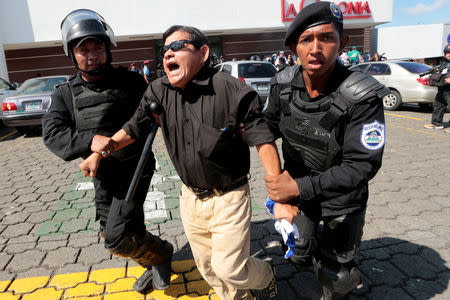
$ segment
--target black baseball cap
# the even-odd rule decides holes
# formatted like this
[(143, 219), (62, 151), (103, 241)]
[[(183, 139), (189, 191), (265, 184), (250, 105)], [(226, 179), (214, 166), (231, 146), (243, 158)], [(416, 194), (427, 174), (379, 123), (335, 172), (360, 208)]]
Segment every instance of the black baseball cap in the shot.
[(325, 24), (332, 23), (343, 24), (343, 18), (342, 13), (339, 7), (334, 3), (326, 1), (321, 1), (319, 2), (315, 2), (311, 4), (304, 7), (298, 14), (294, 20), (289, 27), (286, 34), (285, 39), (285, 45), (288, 46), (304, 31), (309, 28), (320, 25)]

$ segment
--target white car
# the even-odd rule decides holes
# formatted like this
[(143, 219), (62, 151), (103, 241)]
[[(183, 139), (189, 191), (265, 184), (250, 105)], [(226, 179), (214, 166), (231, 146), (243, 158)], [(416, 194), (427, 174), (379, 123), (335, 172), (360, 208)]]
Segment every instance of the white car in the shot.
[(215, 66), (215, 68), (232, 76), (239, 79), (253, 88), (259, 95), (263, 103), (264, 103), (266, 99), (269, 94), (269, 83), (271, 79), (277, 72), (276, 68), (271, 63), (262, 61), (248, 60), (243, 60), (239, 61), (229, 61), (221, 63)]
[(349, 68), (350, 70), (363, 72), (371, 75), (381, 83), (390, 89), (391, 93), (383, 98), (383, 105), (385, 110), (396, 110), (404, 103), (415, 103), (421, 106), (427, 106), (433, 103), (438, 89), (428, 84), (428, 76), (420, 78), (419, 74), (427, 71), (432, 67), (420, 63), (396, 60), (389, 61), (370, 62), (362, 63)]

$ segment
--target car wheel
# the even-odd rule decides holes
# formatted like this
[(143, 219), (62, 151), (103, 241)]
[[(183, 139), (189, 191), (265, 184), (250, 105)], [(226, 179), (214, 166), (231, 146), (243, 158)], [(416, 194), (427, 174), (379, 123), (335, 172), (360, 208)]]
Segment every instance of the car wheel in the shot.
[(390, 91), (392, 92), (384, 97), (383, 98), (383, 106), (385, 110), (389, 110), (390, 111), (398, 109), (401, 105), (402, 104), (402, 100), (401, 96), (397, 91), (393, 90)]

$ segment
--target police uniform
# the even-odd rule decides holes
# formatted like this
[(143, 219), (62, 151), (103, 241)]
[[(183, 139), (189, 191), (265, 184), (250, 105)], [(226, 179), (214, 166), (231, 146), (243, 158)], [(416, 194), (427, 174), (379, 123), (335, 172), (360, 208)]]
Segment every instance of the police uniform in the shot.
[[(450, 97), (450, 84), (445, 82), (445, 78), (450, 78), (450, 61), (444, 57), (443, 59), (437, 68), (437, 71), (429, 77), (429, 84), (432, 86), (436, 86), (438, 89), (433, 106), (432, 120), (432, 124), (436, 126), (442, 126), (443, 117), (446, 111)], [(444, 55), (450, 51), (450, 43), (444, 49)]]
[[(69, 161), (80, 157), (85, 158), (91, 154), (90, 143), (94, 135), (99, 134), (111, 137), (133, 114), (146, 87), (145, 81), (136, 73), (110, 67), (107, 71), (103, 80), (91, 83), (83, 81), (79, 73), (71, 78), (67, 84), (59, 86), (53, 94), (51, 107), (42, 120), (44, 142), (49, 149), (64, 160)], [(143, 236), (147, 234), (145, 229), (143, 208), (143, 204), (153, 172), (155, 161), (153, 155), (150, 157), (148, 165), (140, 182), (133, 203), (123, 202), (144, 144), (140, 141), (130, 146), (125, 148), (102, 160), (96, 176), (93, 180), (95, 189), (96, 220), (100, 220), (101, 227), (106, 233), (105, 243), (108, 248), (129, 233), (135, 233)], [(150, 128), (151, 123), (146, 123), (146, 131)]]
[[(289, 261), (301, 269), (312, 261), (318, 278), (324, 287), (324, 297), (339, 297), (345, 295), (360, 282), (360, 275), (353, 261), (358, 254), (361, 239), (368, 194), (368, 181), (373, 178), (381, 166), (385, 137), (384, 113), (381, 98), (390, 91), (372, 77), (359, 72), (352, 72), (337, 62), (324, 88), (317, 97), (312, 98), (306, 89), (300, 65), (290, 67), (279, 73), (270, 82), (270, 93), (263, 112), (269, 124), (282, 140), (283, 157), (285, 161), (284, 167), (296, 181), (300, 194), (299, 198), (291, 200), (291, 204), (298, 205), (300, 211), (295, 220), (300, 232), (300, 238), (296, 243), (295, 253)], [(337, 5), (327, 2), (317, 2), (306, 7), (302, 10), (289, 28), (286, 37), (286, 44), (297, 43), (295, 39), (307, 28), (322, 24), (342, 22), (342, 15)], [(319, 224), (322, 220), (324, 224), (319, 232)]]
[[(147, 86), (145, 80), (137, 73), (128, 71), (124, 68), (112, 68), (110, 46), (115, 43), (112, 31), (101, 16), (90, 10), (82, 9), (71, 12), (61, 24), (65, 54), (73, 60), (75, 67), (79, 68), (72, 51), (72, 47), (78, 47), (87, 39), (94, 39), (106, 47), (107, 61), (96, 69), (84, 72), (88, 74), (93, 73), (102, 79), (89, 82), (84, 81), (80, 72), (69, 79), (68, 83), (59, 86), (52, 95), (52, 102), (48, 111), (42, 119), (44, 143), (52, 152), (66, 161), (78, 158), (86, 158), (92, 154), (91, 142), (95, 135), (112, 136), (134, 113)], [(124, 201), (129, 186), (138, 162), (144, 142), (139, 140), (129, 147), (124, 148), (101, 160), (96, 176), (93, 180), (95, 189), (96, 220), (100, 220), (101, 235), (105, 238), (105, 247), (113, 254), (123, 257), (128, 257), (147, 269), (134, 285), (135, 290), (141, 292), (151, 286), (152, 274), (164, 275), (158, 277), (155, 288), (164, 289), (168, 284), (166, 277), (170, 276), (170, 265), (173, 249), (170, 244), (147, 232), (144, 220), (143, 206), (156, 162), (152, 154), (149, 159), (131, 203)], [(149, 120), (143, 124), (143, 135), (149, 132), (153, 121)], [(164, 276), (164, 282), (159, 281)]]

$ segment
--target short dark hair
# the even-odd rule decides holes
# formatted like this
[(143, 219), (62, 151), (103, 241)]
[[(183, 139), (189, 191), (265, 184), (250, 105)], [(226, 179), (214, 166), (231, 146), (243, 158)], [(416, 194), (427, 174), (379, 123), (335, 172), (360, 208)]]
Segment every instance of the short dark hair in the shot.
[(188, 33), (190, 36), (190, 41), (192, 41), (195, 48), (198, 49), (202, 46), (205, 45), (209, 47), (210, 47), (210, 44), (208, 39), (200, 30), (196, 28), (191, 26), (177, 25), (173, 25), (163, 33), (163, 44), (165, 44), (166, 39), (175, 32), (180, 31)]

